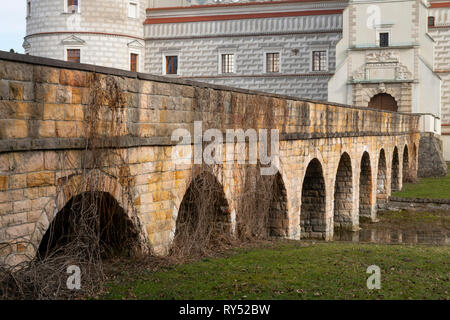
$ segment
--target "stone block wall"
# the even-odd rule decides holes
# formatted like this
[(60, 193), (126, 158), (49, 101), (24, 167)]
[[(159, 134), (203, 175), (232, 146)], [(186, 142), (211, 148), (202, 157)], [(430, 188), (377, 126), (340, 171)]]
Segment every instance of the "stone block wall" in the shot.
[[(352, 212), (352, 229), (358, 225), (361, 160), (364, 153), (369, 154), (370, 180), (366, 178), (365, 190), (372, 190), (371, 202), (365, 205), (365, 214), (375, 219), (377, 172), (380, 150), (385, 153), (386, 193), (390, 194), (391, 176), (397, 177), (401, 189), (404, 161), (400, 160), (398, 174), (392, 174), (392, 160), (396, 146), (401, 156), (407, 146), (409, 162), (407, 170), (412, 177), (417, 173), (418, 116), (331, 104), (272, 94), (121, 71), (117, 70), (0, 52), (0, 259), (10, 264), (32, 259), (41, 240), (53, 219), (72, 197), (92, 186), (113, 196), (136, 225), (149, 248), (156, 254), (167, 254), (174, 236), (178, 212), (187, 189), (197, 173), (188, 155), (196, 147), (191, 144), (177, 147), (171, 136), (175, 129), (184, 128), (193, 133), (195, 121), (203, 121), (203, 129), (216, 128), (223, 132), (227, 129), (278, 129), (280, 134), (279, 161), (276, 165), (283, 190), (279, 191), (286, 203), (276, 205), (287, 212), (287, 217), (280, 222), (287, 238), (296, 239), (305, 236), (332, 239), (334, 226), (334, 203), (336, 175), (341, 157), (345, 152), (350, 159), (352, 171), (352, 190), (343, 206)], [(109, 107), (104, 105), (98, 125), (98, 135), (104, 138), (104, 166), (89, 171), (89, 180), (95, 182), (88, 185), (81, 178), (84, 163), (95, 157), (86, 147), (92, 104), (93, 87), (113, 80), (124, 99), (118, 111), (121, 121), (116, 123)], [(236, 217), (240, 214), (239, 202), (244, 184), (242, 166), (228, 161), (223, 154), (223, 163), (213, 173), (222, 188), (229, 210), (231, 230), (235, 230)], [(310, 233), (300, 234), (305, 205), (321, 203), (306, 223), (313, 226)], [(315, 185), (306, 173), (312, 163), (316, 173), (321, 185)], [(112, 137), (107, 127), (115, 123), (120, 136)], [(225, 144), (224, 148), (230, 147), (235, 158), (239, 155), (237, 144)], [(172, 154), (175, 149), (178, 159), (189, 159), (185, 165), (175, 162)]]

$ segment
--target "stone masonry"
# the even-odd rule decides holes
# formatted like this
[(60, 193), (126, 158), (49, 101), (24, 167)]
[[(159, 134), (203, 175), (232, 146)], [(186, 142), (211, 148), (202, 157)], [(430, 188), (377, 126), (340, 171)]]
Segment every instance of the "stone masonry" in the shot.
[[(416, 177), (419, 136), (419, 115), (384, 112), (376, 110), (304, 100), (291, 97), (129, 72), (101, 67), (0, 52), (0, 260), (10, 264), (32, 259), (41, 240), (53, 219), (73, 196), (74, 185), (80, 184), (80, 159), (85, 153), (86, 132), (84, 126), (89, 109), (90, 81), (94, 76), (115, 79), (126, 98), (120, 147), (114, 153), (122, 162), (113, 157), (109, 166), (94, 174), (102, 177), (101, 190), (113, 196), (128, 215), (133, 218), (153, 253), (162, 255), (167, 253), (175, 232), (177, 217), (184, 195), (195, 175), (192, 163), (181, 165), (174, 162), (172, 155), (176, 142), (171, 141), (172, 132), (181, 127), (193, 132), (193, 121), (203, 121), (203, 128), (234, 129), (238, 128), (279, 129), (280, 135), (278, 178), (282, 190), (276, 191), (283, 203), (276, 206), (288, 213), (282, 224), (287, 230), (278, 232), (291, 239), (310, 237), (333, 239), (335, 212), (341, 212), (350, 228), (357, 228), (359, 221), (360, 189), (366, 194), (361, 214), (375, 220), (377, 195), (391, 195), (391, 177), (398, 179), (395, 185), (401, 188), (405, 171), (412, 177)], [(214, 175), (221, 185), (228, 205), (232, 231), (239, 212), (237, 201), (243, 184), (238, 163), (226, 161)], [(195, 146), (188, 144), (178, 149), (180, 158), (185, 157)], [(398, 166), (391, 166), (395, 148), (399, 157)], [(271, 114), (270, 127), (262, 121)], [(382, 172), (382, 183), (377, 183), (377, 173)]]

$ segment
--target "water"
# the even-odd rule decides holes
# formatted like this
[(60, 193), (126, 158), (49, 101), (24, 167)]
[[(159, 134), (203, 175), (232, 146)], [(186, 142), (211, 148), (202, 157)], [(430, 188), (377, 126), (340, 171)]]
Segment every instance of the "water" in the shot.
[(393, 244), (421, 244), (444, 245), (450, 245), (450, 230), (437, 231), (407, 230), (385, 229), (366, 228), (355, 232), (345, 231), (335, 231), (333, 240), (338, 241), (346, 241), (366, 243)]

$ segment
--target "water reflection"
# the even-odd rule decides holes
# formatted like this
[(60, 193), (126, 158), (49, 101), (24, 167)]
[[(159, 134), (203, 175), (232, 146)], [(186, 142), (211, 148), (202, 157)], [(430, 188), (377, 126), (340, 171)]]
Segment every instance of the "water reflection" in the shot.
[(333, 240), (340, 241), (362, 242), (390, 244), (429, 244), (450, 245), (450, 231), (427, 231), (405, 230), (380, 229), (370, 228), (366, 228), (355, 232), (343, 231), (335, 231)]

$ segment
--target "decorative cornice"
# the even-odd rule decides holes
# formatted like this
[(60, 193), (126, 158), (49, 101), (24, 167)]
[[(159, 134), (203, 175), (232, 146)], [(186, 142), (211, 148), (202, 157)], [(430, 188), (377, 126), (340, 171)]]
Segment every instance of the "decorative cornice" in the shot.
[(211, 15), (188, 16), (186, 17), (174, 17), (157, 18), (155, 17), (145, 19), (144, 25), (159, 24), (185, 23), (192, 22), (217, 21), (232, 20), (255, 19), (273, 18), (288, 17), (307, 16), (316, 15), (331, 15), (340, 14), (344, 11), (341, 9), (335, 9), (331, 10), (310, 10), (304, 11), (282, 12), (263, 13), (243, 14), (233, 14)]
[(57, 31), (53, 32), (47, 32), (35, 33), (28, 35), (26, 35), (24, 39), (28, 39), (32, 37), (38, 36), (53, 35), (74, 34), (98, 35), (104, 36), (123, 37), (141, 40), (142, 40), (143, 42), (144, 38), (123, 34), (108, 33), (98, 32), (78, 31)]

